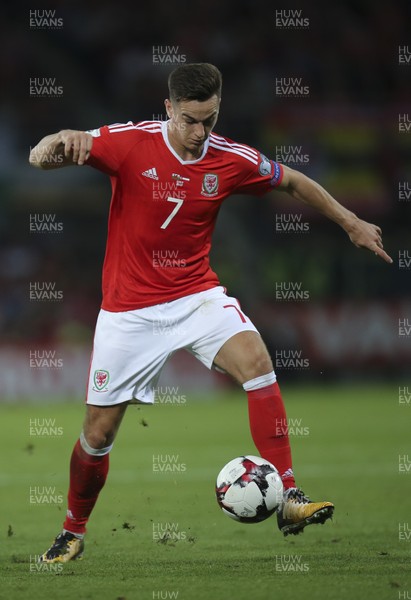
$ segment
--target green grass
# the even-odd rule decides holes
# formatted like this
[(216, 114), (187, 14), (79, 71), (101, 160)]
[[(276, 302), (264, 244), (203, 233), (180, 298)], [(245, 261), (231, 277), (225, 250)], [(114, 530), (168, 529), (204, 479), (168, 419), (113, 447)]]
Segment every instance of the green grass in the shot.
[[(399, 592), (411, 594), (410, 554), (411, 542), (398, 540), (399, 523), (410, 523), (411, 474), (398, 474), (398, 455), (409, 453), (411, 407), (398, 405), (398, 387), (333, 387), (299, 389), (283, 387), (289, 419), (299, 419), (306, 435), (292, 436), (294, 463), (298, 483), (315, 499), (330, 499), (337, 505), (334, 519), (323, 526), (310, 526), (303, 535), (285, 538), (278, 532), (275, 517), (250, 527), (230, 520), (219, 509), (214, 498), (214, 480), (221, 467), (230, 459), (243, 453), (256, 453), (248, 429), (245, 395), (240, 393), (198, 402), (189, 397), (183, 406), (130, 407), (112, 453), (110, 476), (89, 523), (84, 560), (59, 566), (60, 571), (36, 572), (30, 557), (44, 551), (61, 526), (64, 517), (68, 458), (81, 426), (83, 407), (79, 404), (27, 405), (3, 407), (1, 449), (3, 467), (0, 481), (2, 502), (0, 536), (1, 599), (18, 600), (46, 598), (92, 600), (175, 598), (179, 600), (253, 600), (301, 598), (327, 600), (368, 598), (398, 600)], [(29, 436), (30, 418), (56, 419), (54, 425), (63, 428), (62, 436)], [(54, 496), (64, 495), (64, 503), (30, 504), (30, 486), (54, 486)], [(174, 455), (184, 470), (174, 473), (153, 472), (153, 455)], [(169, 524), (179, 531), (178, 539), (163, 543), (153, 540), (153, 525), (165, 528)], [(283, 565), (299, 560), (301, 570), (285, 571)]]

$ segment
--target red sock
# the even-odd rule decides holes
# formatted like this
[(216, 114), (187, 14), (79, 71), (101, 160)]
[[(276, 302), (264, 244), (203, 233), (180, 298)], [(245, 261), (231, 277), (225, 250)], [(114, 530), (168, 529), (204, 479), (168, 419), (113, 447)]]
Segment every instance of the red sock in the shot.
[(70, 464), (70, 485), (68, 495), (68, 509), (63, 528), (73, 533), (84, 534), (86, 530), (86, 524), (97, 500), (100, 491), (105, 483), (109, 467), (109, 454), (98, 456), (90, 455), (85, 452), (81, 446), (79, 439), (74, 447)]
[(288, 429), (285, 409), (278, 384), (277, 382), (262, 388), (247, 392), (249, 412), (250, 427), (253, 440), (261, 456), (276, 466), (282, 478), (284, 489), (296, 486), (292, 466), (291, 452), (288, 435)]

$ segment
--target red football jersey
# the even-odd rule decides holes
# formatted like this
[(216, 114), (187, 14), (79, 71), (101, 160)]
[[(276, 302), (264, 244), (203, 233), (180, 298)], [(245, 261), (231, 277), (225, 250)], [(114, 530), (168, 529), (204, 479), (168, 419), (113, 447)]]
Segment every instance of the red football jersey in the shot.
[(109, 216), (107, 246), (103, 269), (103, 309), (115, 312), (132, 310), (166, 302), (220, 285), (219, 279), (210, 267), (209, 256), (212, 234), (220, 206), (225, 198), (236, 193), (262, 194), (279, 185), (283, 175), (282, 166), (268, 159), (255, 149), (212, 133), (207, 140), (201, 157), (192, 161), (183, 161), (169, 143), (167, 121), (145, 121), (138, 123), (115, 124), (90, 131), (94, 138), (91, 154), (86, 163), (111, 176), (112, 196)]

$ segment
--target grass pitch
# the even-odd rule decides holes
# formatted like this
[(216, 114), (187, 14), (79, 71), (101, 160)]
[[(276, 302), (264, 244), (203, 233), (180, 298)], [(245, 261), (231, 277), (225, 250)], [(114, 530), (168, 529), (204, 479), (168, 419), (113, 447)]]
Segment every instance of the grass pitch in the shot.
[(380, 387), (283, 388), (290, 426), (297, 483), (314, 499), (334, 501), (336, 508), (333, 520), (322, 526), (309, 526), (302, 535), (284, 538), (278, 530), (275, 516), (260, 524), (244, 525), (230, 520), (219, 509), (214, 496), (214, 479), (222, 466), (237, 455), (256, 452), (249, 433), (245, 395), (240, 392), (205, 400), (186, 397), (186, 403), (129, 408), (113, 451), (109, 477), (90, 521), (83, 560), (40, 570), (35, 561), (58, 532), (64, 517), (69, 455), (80, 430), (84, 410), (81, 402), (50, 405), (21, 405), (2, 408), (1, 541), (1, 599), (150, 600), (172, 598), (180, 600), (257, 600), (306, 598), (310, 600), (366, 599), (395, 600), (411, 596), (410, 551), (410, 522), (411, 472), (399, 470), (399, 457), (409, 454), (411, 406), (399, 404), (397, 386)]

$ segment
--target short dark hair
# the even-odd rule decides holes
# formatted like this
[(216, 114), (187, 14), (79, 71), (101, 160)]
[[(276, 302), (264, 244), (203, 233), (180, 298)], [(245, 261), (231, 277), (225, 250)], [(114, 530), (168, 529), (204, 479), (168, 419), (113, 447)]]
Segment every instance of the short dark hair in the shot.
[(184, 100), (192, 100), (203, 101), (207, 100), (216, 94), (220, 99), (222, 84), (222, 75), (218, 68), (210, 63), (190, 63), (178, 67), (169, 74), (168, 83), (170, 100), (178, 102)]

